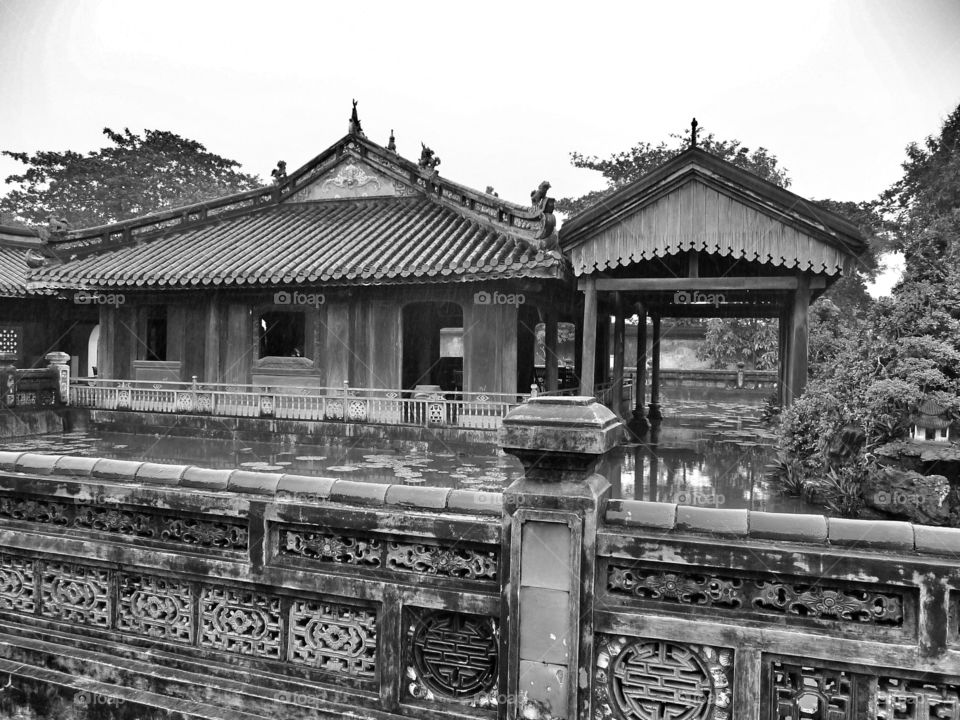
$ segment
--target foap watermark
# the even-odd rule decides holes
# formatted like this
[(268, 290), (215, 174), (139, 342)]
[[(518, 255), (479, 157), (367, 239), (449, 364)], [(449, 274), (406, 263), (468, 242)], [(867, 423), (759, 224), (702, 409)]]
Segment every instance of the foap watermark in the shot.
[(321, 293), (309, 293), (297, 291), (279, 291), (274, 294), (274, 304), (279, 305), (301, 306), (303, 305), (317, 307), (325, 303), (325, 296)]
[(104, 293), (92, 291), (82, 290), (73, 294), (73, 303), (80, 305), (110, 305), (119, 306), (125, 304), (125, 295), (118, 293)]
[(504, 293), (496, 291), (491, 292), (485, 291), (480, 291), (474, 294), (474, 303), (477, 305), (513, 305), (518, 306), (525, 303), (525, 295), (521, 293)]
[(92, 505), (97, 506), (115, 504), (120, 504), (120, 499), (115, 496), (105, 494), (102, 492), (97, 492), (82, 490), (73, 498), (74, 505), (84, 505), (82, 506)]
[(892, 491), (879, 491), (874, 494), (873, 499), (873, 504), (878, 507), (885, 506), (909, 506), (918, 507), (929, 504), (938, 506), (941, 505), (946, 496), (947, 491), (942, 495), (938, 493), (925, 493), (907, 492), (900, 490), (894, 490)]
[(86, 707), (93, 706), (119, 706), (125, 703), (125, 699), (108, 696), (98, 693), (87, 691), (80, 691), (75, 694), (73, 698), (74, 705)]
[(693, 291), (676, 291), (673, 296), (673, 304), (712, 304), (716, 307), (726, 302), (724, 294), (710, 294)]
[(293, 491), (278, 489), (276, 492), (275, 497), (278, 502), (295, 503), (321, 503), (326, 501), (330, 498), (328, 493), (315, 492)]
[(725, 504), (725, 497), (722, 493), (718, 493), (691, 491), (680, 491), (673, 498), (674, 503), (680, 505), (688, 505), (706, 507), (718, 507)]
[(281, 703), (290, 704), (302, 707), (314, 708), (319, 709), (322, 705), (322, 700), (320, 697), (303, 693), (280, 691), (274, 696), (276, 701)]

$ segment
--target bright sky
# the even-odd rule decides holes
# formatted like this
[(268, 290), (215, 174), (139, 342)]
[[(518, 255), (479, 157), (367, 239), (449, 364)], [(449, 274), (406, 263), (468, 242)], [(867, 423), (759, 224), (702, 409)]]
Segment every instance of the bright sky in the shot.
[[(538, 2), (303, 2), (227, 0), (0, 0), (0, 149), (88, 151), (103, 145), (102, 127), (169, 130), (199, 141), (265, 179), (280, 158), (293, 170), (346, 134), (351, 98), (357, 98), (365, 134), (384, 145), (393, 127), (401, 155), (416, 160), (423, 140), (441, 157), (440, 174), (480, 190), (492, 184), (503, 198), (524, 203), (541, 180), (550, 180), (555, 197), (575, 196), (604, 186), (598, 174), (569, 166), (570, 151), (604, 155), (685, 130), (695, 115), (703, 130), (772, 150), (793, 179), (792, 190), (806, 197), (869, 200), (898, 179), (907, 143), (937, 133), (944, 118), (960, 101), (960, 2), (956, 0), (852, 0), (845, 2)], [(20, 170), (20, 164), (0, 158), (0, 178)]]

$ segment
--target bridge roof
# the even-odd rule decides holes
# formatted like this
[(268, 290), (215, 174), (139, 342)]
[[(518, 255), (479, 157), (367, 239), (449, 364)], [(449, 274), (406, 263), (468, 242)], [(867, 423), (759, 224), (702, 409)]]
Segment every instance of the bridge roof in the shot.
[(642, 178), (634, 181), (566, 222), (559, 233), (560, 245), (571, 260), (575, 275), (587, 275), (691, 250), (768, 264), (775, 267), (834, 275), (850, 268), (856, 256), (866, 249), (866, 242), (856, 226), (841, 217), (698, 148), (690, 148)]

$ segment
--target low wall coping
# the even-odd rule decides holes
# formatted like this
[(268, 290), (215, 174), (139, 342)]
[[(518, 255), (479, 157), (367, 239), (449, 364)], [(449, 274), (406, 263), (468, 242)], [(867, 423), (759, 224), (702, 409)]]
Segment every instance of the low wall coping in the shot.
[(666, 530), (671, 535), (699, 534), (714, 537), (772, 540), (865, 550), (887, 549), (928, 554), (956, 556), (960, 551), (960, 528), (918, 525), (901, 521), (834, 518), (819, 515), (763, 512), (744, 509), (723, 509), (624, 499), (613, 499), (608, 501), (604, 516), (607, 526), (655, 529), (661, 538)]
[(500, 516), (502, 507), (502, 493), (464, 489), (397, 484), (368, 483), (336, 478), (250, 471), (241, 469), (211, 469), (198, 467), (116, 459), (0, 451), (0, 472), (77, 480), (103, 481), (168, 488), (181, 488), (193, 491), (236, 494), (272, 498), (279, 502), (301, 504), (333, 503), (391, 508), (403, 507), (419, 510), (442, 511), (460, 514)]

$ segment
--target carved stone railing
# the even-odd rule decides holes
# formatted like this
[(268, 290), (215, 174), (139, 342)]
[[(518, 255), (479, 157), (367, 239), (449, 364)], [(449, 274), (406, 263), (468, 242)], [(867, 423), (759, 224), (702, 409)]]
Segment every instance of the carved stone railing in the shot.
[[(505, 418), (501, 438), (506, 450), (522, 459), (528, 474), (505, 491), (505, 514), (526, 524), (522, 533), (512, 532), (511, 579), (521, 593), (503, 596), (507, 615), (518, 620), (519, 648), (508, 653), (508, 694), (509, 717), (604, 719), (767, 720), (960, 719), (960, 529), (919, 526), (908, 523), (755, 512), (611, 499), (609, 482), (589, 471), (610, 447), (611, 418), (581, 398), (533, 400)], [(544, 570), (543, 546), (564, 571), (558, 575)], [(558, 523), (550, 532), (527, 526), (548, 520)]]
[(593, 470), (618, 443), (623, 424), (591, 398), (537, 397), (504, 418), (500, 444), (523, 462), (526, 473), (502, 494), (100, 459), (0, 452), (0, 670), (20, 682), (36, 680), (205, 718), (418, 718), (767, 720), (960, 719), (960, 530), (899, 523), (707, 508), (610, 498), (610, 484)]
[(447, 711), (493, 717), (497, 703), (501, 565), (500, 494), (88, 458), (0, 452), (0, 667), (28, 680), (59, 672), (66, 687), (120, 699), (146, 687), (160, 694), (151, 703), (167, 710), (191, 709), (201, 716), (201, 707), (243, 707), (245, 717), (326, 717), (442, 714)]
[(58, 352), (51, 352), (44, 357), (49, 365), (45, 368), (18, 369), (0, 359), (0, 407), (29, 409), (58, 407), (67, 404), (69, 396), (69, 355)]
[(960, 718), (960, 640), (956, 620), (960, 599), (957, 589), (960, 530), (897, 523), (679, 506), (669, 504), (614, 500), (607, 505), (605, 523), (598, 536), (595, 691), (596, 707), (630, 720), (649, 717), (638, 710), (640, 698), (659, 691), (654, 702), (664, 717), (769, 719)]

